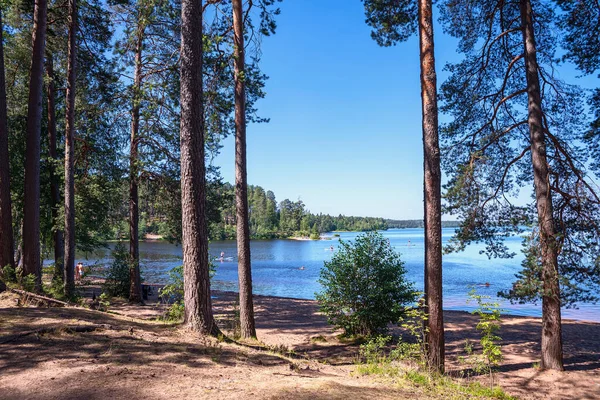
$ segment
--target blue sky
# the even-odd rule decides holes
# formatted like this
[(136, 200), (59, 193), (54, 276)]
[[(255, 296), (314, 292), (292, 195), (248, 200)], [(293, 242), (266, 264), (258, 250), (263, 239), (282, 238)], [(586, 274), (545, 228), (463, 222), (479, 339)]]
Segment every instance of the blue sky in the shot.
[[(415, 37), (392, 48), (381, 48), (370, 38), (370, 28), (366, 26), (362, 2), (358, 0), (285, 0), (281, 5), (282, 14), (278, 18), (277, 35), (263, 39), (261, 69), (270, 77), (266, 87), (267, 97), (257, 104), (260, 115), (272, 119), (269, 124), (253, 124), (248, 126), (248, 182), (274, 192), (278, 201), (288, 198), (294, 200), (300, 198), (311, 212), (405, 219), (422, 219), (422, 155), (418, 41)], [(455, 51), (455, 40), (442, 34), (441, 28), (436, 25), (436, 58), (439, 85), (447, 75), (441, 70), (446, 62), (458, 60), (460, 56)], [(214, 164), (219, 165), (226, 181), (234, 182), (234, 138), (228, 138)]]

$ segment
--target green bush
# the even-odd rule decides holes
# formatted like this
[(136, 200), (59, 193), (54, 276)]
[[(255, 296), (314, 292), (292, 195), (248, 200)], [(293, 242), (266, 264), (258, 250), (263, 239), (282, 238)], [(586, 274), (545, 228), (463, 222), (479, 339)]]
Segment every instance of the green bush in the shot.
[(109, 267), (105, 278), (105, 282), (103, 286), (103, 290), (108, 296), (129, 298), (130, 282), (129, 267), (130, 269), (129, 255), (123, 242), (118, 242), (111, 254), (113, 259), (113, 261)]
[[(165, 301), (171, 305), (166, 312), (163, 318), (168, 321), (181, 321), (184, 317), (184, 298), (183, 275), (184, 273), (182, 264), (173, 268), (169, 273), (169, 283), (159, 290), (159, 294), (163, 299)], [(210, 278), (212, 278), (216, 272), (216, 267), (213, 261), (209, 259), (209, 270)]]
[(388, 240), (378, 233), (370, 232), (358, 236), (353, 244), (340, 241), (340, 247), (330, 262), (325, 262), (319, 281), (323, 288), (323, 292), (315, 294), (322, 311), (327, 317), (330, 324), (343, 329), (346, 335), (364, 335), (369, 336), (386, 331), (388, 324), (397, 322), (404, 313), (406, 305), (415, 301), (416, 296), (413, 284), (405, 279), (406, 271), (398, 253), (393, 250)]
[(6, 284), (12, 283), (16, 283), (17, 281), (17, 274), (16, 269), (9, 265), (7, 265), (2, 268), (2, 273), (0, 276), (0, 280), (1, 280)]

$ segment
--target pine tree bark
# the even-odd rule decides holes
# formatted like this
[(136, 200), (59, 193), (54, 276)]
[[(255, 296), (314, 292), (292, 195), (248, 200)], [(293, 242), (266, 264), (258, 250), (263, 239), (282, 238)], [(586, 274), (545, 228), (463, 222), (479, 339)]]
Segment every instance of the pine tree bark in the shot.
[(139, 260), (139, 196), (138, 192), (139, 164), (138, 154), (139, 140), (140, 106), (140, 98), (142, 71), (142, 59), (143, 39), (144, 31), (143, 27), (139, 26), (137, 35), (135, 59), (134, 86), (134, 94), (132, 112), (131, 134), (130, 141), (130, 182), (129, 205), (130, 248), (130, 291), (129, 300), (132, 302), (142, 302), (141, 282)]
[(425, 249), (425, 298), (428, 315), (427, 349), (429, 366), (433, 371), (444, 373), (445, 350), (442, 299), (442, 251), (441, 228), (441, 175), (438, 130), (437, 85), (435, 65), (432, 11), (432, 0), (419, 0), (419, 29), (421, 73), (421, 89), (423, 124), (424, 172), (424, 215)]
[[(14, 267), (14, 242), (12, 222), (12, 208), (10, 192), (10, 170), (9, 161), (8, 138), (7, 105), (5, 76), (3, 44), (2, 35), (3, 31), (2, 14), (0, 9), (0, 269), (8, 265)], [(4, 283), (0, 279), (0, 292), (6, 289)]]
[(76, 81), (76, 51), (77, 15), (76, 0), (69, 0), (68, 4), (69, 12), (68, 56), (67, 75), (66, 110), (65, 156), (65, 252), (64, 283), (64, 292), (65, 296), (70, 297), (74, 294), (75, 245), (75, 195), (74, 172), (75, 128), (75, 103)]
[(184, 325), (190, 330), (204, 334), (218, 334), (219, 330), (213, 317), (210, 290), (208, 251), (208, 239), (206, 219), (206, 193), (203, 102), (202, 70), (203, 60), (202, 38), (203, 33), (202, 20), (202, 0), (182, 0), (181, 5), (182, 14), (181, 27), (180, 78), (180, 98), (181, 118), (180, 137), (181, 159), (182, 223), (182, 245), (184, 268), (184, 298), (185, 314)]
[(248, 198), (247, 187), (246, 127), (245, 66), (244, 29), (244, 23), (242, 9), (242, 0), (233, 0), (232, 4), (233, 12), (234, 42), (234, 69), (235, 91), (235, 125), (236, 129), (235, 144), (236, 209), (237, 223), (236, 221), (237, 241), (240, 318), (241, 334), (242, 338), (256, 338), (256, 333), (253, 304), (250, 243)]
[(34, 275), (36, 280), (36, 290), (41, 291), (40, 229), (40, 147), (41, 127), (44, 56), (47, 19), (47, 0), (35, 0), (32, 39), (33, 47), (29, 89), (26, 140), (24, 196), (23, 235), (23, 275)]
[[(56, 164), (59, 159), (57, 149), (56, 104), (55, 106), (56, 93), (53, 58), (52, 54), (47, 54), (46, 67), (46, 72), (48, 80), (47, 89), (47, 124), (49, 147), (49, 154)], [(55, 229), (53, 233), (54, 257), (54, 275), (53, 280), (64, 280), (64, 242), (63, 229)], [(58, 223), (61, 198), (59, 179), (56, 172), (55, 164), (51, 164), (50, 169), (51, 208), (53, 224)]]
[(535, 192), (540, 238), (543, 288), (542, 301), (542, 315), (541, 368), (546, 369), (564, 370), (562, 350), (562, 337), (560, 289), (558, 278), (558, 249), (555, 234), (548, 162), (546, 152), (545, 134), (542, 121), (543, 116), (533, 21), (531, 4), (530, 0), (521, 0), (520, 5), (525, 58), (527, 88), (528, 98), (528, 123), (530, 132), (531, 148)]

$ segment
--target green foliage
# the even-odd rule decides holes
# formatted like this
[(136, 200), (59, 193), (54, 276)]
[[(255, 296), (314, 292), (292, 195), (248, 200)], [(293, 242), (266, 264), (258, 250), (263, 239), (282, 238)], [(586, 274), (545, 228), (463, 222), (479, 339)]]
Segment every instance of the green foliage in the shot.
[(426, 311), (424, 298), (420, 297), (414, 306), (406, 306), (404, 314), (399, 321), (400, 325), (409, 335), (409, 341), (399, 342), (396, 351), (400, 359), (408, 359), (416, 361), (418, 365), (429, 370), (428, 365), (428, 361), (426, 345), (426, 337), (428, 330), (426, 322), (428, 318)]
[(104, 293), (101, 293), (98, 299), (99, 309), (101, 311), (107, 312), (109, 308), (110, 304), (109, 300), (111, 296), (103, 292)]
[(174, 321), (178, 322), (183, 320), (184, 316), (184, 307), (183, 298), (184, 294), (183, 283), (183, 265), (175, 267), (169, 272), (169, 279), (170, 283), (161, 288), (159, 292), (160, 297), (165, 301), (171, 304), (164, 316), (164, 319), (168, 321)]
[(465, 351), (467, 354), (467, 358), (462, 360), (470, 365), (473, 371), (478, 374), (488, 374), (490, 378), (490, 387), (493, 387), (493, 375), (496, 367), (499, 365), (503, 358), (501, 347), (498, 343), (501, 339), (497, 334), (500, 328), (501, 316), (501, 310), (498, 303), (489, 301), (490, 296), (478, 295), (474, 287), (469, 293), (469, 302), (475, 301), (478, 307), (472, 312), (480, 318), (475, 328), (480, 332), (480, 343), (482, 350), (481, 355), (475, 354), (472, 345), (469, 340), (465, 344)]
[[(171, 304), (163, 318), (168, 321), (182, 321), (184, 317), (184, 302), (183, 304), (184, 294), (183, 265), (181, 265), (173, 268), (169, 273), (169, 283), (159, 290), (159, 296), (168, 303)], [(216, 271), (216, 267), (212, 260), (209, 260), (209, 273), (211, 278), (213, 277)]]
[[(520, 2), (489, 0), (474, 2), (470, 0), (444, 0), (438, 2), (445, 31), (458, 39), (458, 50), (463, 56), (459, 62), (446, 65), (449, 76), (440, 89), (441, 111), (451, 119), (440, 128), (443, 167), (449, 178), (445, 188), (446, 213), (456, 215), (462, 224), (446, 250), (460, 251), (473, 242), (485, 243), (485, 254), (491, 257), (511, 257), (515, 255), (504, 243), (505, 238), (524, 232), (524, 226), (537, 225), (538, 221), (552, 219), (553, 231), (551, 240), (539, 240), (539, 231), (532, 231), (537, 237), (529, 244), (558, 250), (558, 269), (566, 305), (578, 301), (590, 301), (600, 287), (599, 260), (600, 248), (596, 245), (600, 239), (600, 198), (593, 174), (587, 167), (593, 168), (597, 158), (592, 143), (587, 139), (589, 122), (584, 90), (562, 81), (556, 72), (561, 18), (582, 17), (591, 24), (598, 24), (585, 9), (598, 10), (594, 2), (558, 0), (566, 13), (559, 16), (554, 2), (531, 1), (535, 34), (537, 67), (536, 76), (541, 80), (539, 109), (543, 119), (544, 160), (549, 172), (547, 197), (552, 205), (553, 216), (538, 215), (537, 200), (533, 195), (525, 202), (523, 194), (535, 191), (534, 176), (541, 173), (532, 166), (532, 147), (528, 107), (532, 106), (528, 85)], [(522, 300), (535, 299), (538, 295), (534, 278), (540, 261), (530, 249), (524, 249), (529, 253), (520, 285), (512, 292)], [(580, 45), (593, 47), (598, 35), (590, 42), (573, 31)], [(572, 55), (582, 50), (577, 47), (570, 49)], [(595, 35), (590, 29), (584, 33)]]
[(23, 290), (31, 292), (34, 292), (36, 289), (36, 278), (34, 274), (28, 274), (30, 275), (22, 276), (19, 283)]
[(394, 376), (398, 374), (399, 370), (391, 364), (394, 360), (393, 354), (387, 355), (386, 352), (386, 348), (392, 338), (389, 336), (377, 336), (370, 339), (365, 343), (360, 346), (359, 354), (361, 361), (357, 367), (357, 372), (364, 375), (375, 375)]
[(103, 290), (109, 297), (120, 297), (127, 298), (129, 297), (130, 283), (130, 262), (129, 255), (123, 242), (118, 242), (111, 254), (113, 260), (106, 273), (105, 282), (103, 285)]
[(415, 300), (414, 286), (405, 277), (406, 271), (399, 256), (384, 237), (377, 233), (367, 233), (358, 236), (354, 243), (340, 242), (340, 250), (333, 255), (331, 262), (325, 262), (319, 281), (324, 289), (316, 297), (330, 324), (342, 329), (346, 335), (362, 334), (367, 336), (386, 331), (388, 323), (396, 323), (405, 312), (405, 305)]
[(394, 45), (398, 42), (405, 41), (417, 31), (417, 12), (418, 14), (417, 2), (409, 0), (362, 0), (365, 8), (366, 20), (367, 25), (373, 28), (371, 35), (374, 40), (381, 46), (390, 46)]
[(8, 265), (1, 269), (0, 281), (1, 280), (6, 284), (16, 283), (17, 281), (17, 274), (15, 268), (9, 265)]
[(516, 400), (498, 387), (486, 387), (477, 382), (469, 382), (465, 384), (461, 381), (457, 381), (447, 376), (431, 373), (420, 364), (416, 369), (402, 363), (405, 359), (399, 352), (398, 347), (386, 354), (386, 349), (392, 338), (388, 336), (381, 336), (372, 338), (360, 347), (359, 355), (360, 359), (357, 364), (357, 373), (364, 375), (376, 375), (406, 381), (431, 395), (435, 397), (439, 396), (447, 399), (482, 398), (505, 400)]

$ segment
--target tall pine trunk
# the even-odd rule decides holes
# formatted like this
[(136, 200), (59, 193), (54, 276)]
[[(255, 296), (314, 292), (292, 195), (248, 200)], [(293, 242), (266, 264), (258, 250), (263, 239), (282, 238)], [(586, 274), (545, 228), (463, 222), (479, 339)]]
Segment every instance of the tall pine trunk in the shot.
[(34, 19), (32, 37), (33, 48), (30, 75), (26, 138), (24, 198), (23, 235), (23, 275), (27, 276), (31, 274), (35, 276), (36, 290), (41, 291), (40, 229), (40, 141), (41, 131), (44, 55), (47, 19), (47, 0), (36, 0), (34, 8)]
[[(56, 93), (54, 69), (53, 58), (52, 54), (47, 54), (46, 68), (46, 72), (48, 80), (47, 89), (47, 124), (49, 148), (49, 154), (53, 161), (50, 167), (51, 205), (52, 219), (54, 224), (58, 223), (61, 199), (59, 179), (57, 175), (55, 166), (58, 162), (59, 158), (57, 151), (56, 102)], [(53, 280), (64, 280), (64, 244), (63, 229), (55, 229), (53, 233), (54, 257), (54, 273)]]
[(69, 0), (69, 19), (68, 52), (66, 107), (65, 159), (65, 256), (64, 279), (64, 294), (69, 297), (73, 295), (74, 287), (75, 247), (75, 204), (74, 171), (75, 129), (75, 102), (76, 80), (76, 51), (77, 15), (76, 0)]
[(438, 128), (437, 88), (435, 63), (432, 12), (432, 0), (419, 0), (419, 29), (421, 73), (421, 88), (423, 123), (424, 177), (424, 217), (425, 239), (425, 298), (428, 315), (427, 349), (429, 366), (435, 371), (443, 373), (444, 369), (445, 348), (442, 300), (442, 251), (441, 228), (441, 176)]
[(202, 0), (182, 0), (180, 71), (180, 99), (181, 117), (180, 138), (181, 160), (182, 220), (182, 245), (184, 268), (184, 298), (185, 314), (184, 325), (190, 330), (204, 334), (218, 334), (219, 330), (213, 317), (210, 290), (208, 251), (208, 238), (206, 218), (206, 191), (204, 135), (203, 96), (202, 76), (203, 58), (202, 39), (203, 35), (202, 18)]
[(236, 220), (237, 239), (238, 267), (241, 337), (246, 338), (256, 338), (252, 290), (252, 284), (249, 225), (247, 185), (247, 159), (246, 155), (245, 74), (244, 23), (242, 9), (242, 0), (233, 0), (234, 56), (235, 102), (235, 125), (236, 129), (235, 144), (236, 209), (237, 221)]
[[(12, 222), (12, 210), (10, 192), (10, 180), (9, 161), (8, 138), (7, 106), (5, 76), (3, 42), (2, 36), (0, 38), (0, 268), (7, 266), (14, 266), (14, 242)], [(2, 14), (0, 8), (0, 35), (3, 33)], [(2, 280), (0, 280), (0, 291), (4, 290), (5, 286)]]
[(563, 370), (561, 313), (560, 304), (560, 290), (558, 278), (558, 252), (553, 219), (553, 208), (546, 151), (545, 135), (542, 121), (543, 117), (534, 31), (531, 4), (530, 0), (521, 0), (520, 3), (525, 59), (528, 100), (528, 122), (530, 133), (532, 159), (535, 191), (540, 237), (543, 288), (542, 301), (542, 315), (541, 368)]
[(139, 241), (138, 237), (139, 221), (139, 198), (138, 189), (139, 167), (138, 151), (139, 139), (140, 107), (140, 99), (142, 68), (142, 51), (144, 31), (142, 27), (138, 27), (135, 58), (134, 92), (132, 112), (130, 147), (130, 182), (129, 205), (130, 250), (130, 291), (129, 300), (133, 302), (142, 302), (141, 283), (139, 260)]

